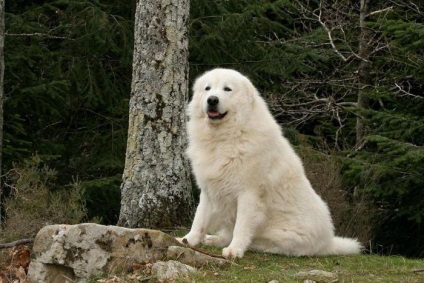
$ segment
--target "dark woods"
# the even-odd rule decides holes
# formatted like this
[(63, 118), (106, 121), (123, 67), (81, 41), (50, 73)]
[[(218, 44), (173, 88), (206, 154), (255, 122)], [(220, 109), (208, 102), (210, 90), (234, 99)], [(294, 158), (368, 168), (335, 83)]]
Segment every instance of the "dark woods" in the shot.
[[(420, 1), (372, 0), (353, 1), (301, 0), (253, 1), (216, 1), (192, 0), (190, 27), (190, 75), (192, 79), (205, 70), (218, 66), (235, 68), (249, 76), (271, 105), (273, 113), (284, 128), (286, 134), (300, 151), (308, 147), (304, 160), (314, 155), (326, 155), (339, 165), (344, 198), (353, 207), (364, 198), (373, 205), (369, 210), (358, 212), (372, 216), (372, 230), (367, 246), (374, 252), (422, 257), (424, 249), (424, 235), (421, 225), (424, 218), (424, 22), (424, 4)], [(61, 0), (57, 1), (6, 1), (5, 44), (3, 173), (3, 205), (11, 209), (12, 200), (27, 188), (39, 187), (47, 201), (38, 206), (58, 205), (59, 200), (79, 202), (78, 213), (64, 217), (70, 222), (96, 220), (106, 224), (115, 224), (119, 213), (120, 186), (126, 145), (133, 44), (133, 22), (135, 1), (93, 1)], [(333, 167), (319, 174), (334, 175)], [(3, 222), (6, 227), (11, 213), (6, 214)], [(352, 229), (352, 236), (361, 232)]]

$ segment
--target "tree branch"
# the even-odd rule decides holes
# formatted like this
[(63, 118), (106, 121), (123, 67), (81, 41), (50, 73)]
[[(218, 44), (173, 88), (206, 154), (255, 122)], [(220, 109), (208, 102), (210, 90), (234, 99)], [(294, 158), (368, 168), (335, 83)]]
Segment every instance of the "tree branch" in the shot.
[(58, 39), (75, 40), (68, 37), (62, 36), (56, 36), (44, 33), (18, 33), (20, 34), (12, 33), (7, 33), (6, 31), (5, 35), (7, 36), (24, 37), (43, 37), (53, 39)]
[(395, 83), (395, 85), (398, 89), (400, 92), (404, 94), (404, 96), (411, 96), (411, 97), (423, 99), (424, 97), (412, 94), (413, 93), (408, 92), (401, 87), (398, 83)]
[(390, 11), (395, 7), (392, 6), (379, 10), (371, 12), (367, 15), (365, 16), (367, 17), (377, 14), (388, 11)]
[(30, 238), (26, 239), (21, 239), (13, 242), (7, 243), (0, 243), (0, 249), (6, 248), (10, 248), (16, 246), (30, 243), (34, 242), (34, 238)]
[(337, 48), (334, 42), (331, 31), (322, 20), (321, 16), (322, 14), (321, 6), (322, 2), (320, 2), (319, 14), (318, 15), (314, 15), (317, 17), (318, 21), (325, 30), (327, 33), (328, 39), (329, 37), (330, 44), (337, 55), (345, 62), (348, 60)]

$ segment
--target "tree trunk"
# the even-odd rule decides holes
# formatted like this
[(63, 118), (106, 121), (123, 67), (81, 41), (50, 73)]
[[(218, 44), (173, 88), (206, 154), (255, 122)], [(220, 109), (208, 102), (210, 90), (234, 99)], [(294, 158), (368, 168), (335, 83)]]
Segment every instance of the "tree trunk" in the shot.
[(146, 0), (138, 1), (135, 19), (135, 37), (132, 86), (129, 114), (129, 126), (125, 167), (121, 189), (121, 209), (118, 225), (129, 227), (162, 228), (186, 225), (190, 222), (193, 208), (190, 174), (188, 161), (185, 155), (186, 139), (185, 123), (186, 117), (185, 111), (188, 93), (188, 34), (189, 0), (168, 1)]
[(4, 34), (5, 36), (4, 22), (5, 10), (4, 12), (5, 4), (4, 0), (0, 0), (0, 232), (2, 225), (2, 202), (3, 188), (3, 184), (1, 180), (2, 172), (2, 161), (3, 139), (3, 113), (4, 91), (4, 79), (3, 81), (4, 75)]
[[(359, 41), (359, 50), (358, 54), (361, 59), (359, 66), (358, 73), (358, 90), (357, 107), (361, 109), (365, 109), (369, 107), (369, 99), (365, 95), (371, 88), (372, 84), (371, 71), (371, 63), (370, 59), (371, 49), (370, 51), (371, 46), (370, 42), (371, 38), (371, 31), (366, 25), (366, 20), (369, 14), (369, 0), (360, 0), (360, 19), (359, 26), (360, 30)], [(363, 139), (366, 133), (366, 128), (364, 124), (364, 119), (358, 115), (356, 125), (356, 148), (361, 148), (363, 145)]]

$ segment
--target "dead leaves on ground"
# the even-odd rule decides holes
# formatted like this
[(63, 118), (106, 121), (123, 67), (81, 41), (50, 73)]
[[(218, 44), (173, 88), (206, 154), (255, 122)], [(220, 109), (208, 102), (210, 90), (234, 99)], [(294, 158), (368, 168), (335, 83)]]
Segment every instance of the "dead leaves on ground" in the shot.
[(19, 245), (21, 246), (16, 246), (10, 249), (8, 254), (8, 258), (5, 264), (0, 264), (0, 283), (27, 283), (27, 274), (30, 261), (30, 248), (25, 245)]

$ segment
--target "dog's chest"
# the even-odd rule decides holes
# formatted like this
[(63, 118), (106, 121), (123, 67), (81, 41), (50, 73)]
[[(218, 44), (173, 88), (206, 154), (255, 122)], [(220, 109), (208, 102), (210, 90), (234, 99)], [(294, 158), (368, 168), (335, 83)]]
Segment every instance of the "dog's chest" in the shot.
[(205, 180), (216, 181), (224, 179), (233, 178), (237, 178), (237, 173), (241, 171), (243, 166), (243, 156), (234, 150), (230, 150), (221, 148), (216, 148), (214, 149), (210, 149), (207, 151), (203, 151), (202, 154), (197, 154), (192, 157), (192, 163), (195, 174), (197, 178), (201, 178)]
[[(231, 139), (226, 139), (214, 140), (214, 142), (199, 142), (194, 143), (189, 147), (188, 152), (198, 184), (202, 190), (208, 190), (219, 201), (235, 199), (241, 190), (247, 186), (246, 182), (250, 182), (250, 178), (246, 178), (246, 174), (251, 171), (255, 163), (251, 161), (252, 155), (246, 147), (246, 143), (237, 138)], [(252, 176), (253, 174), (248, 174)]]

